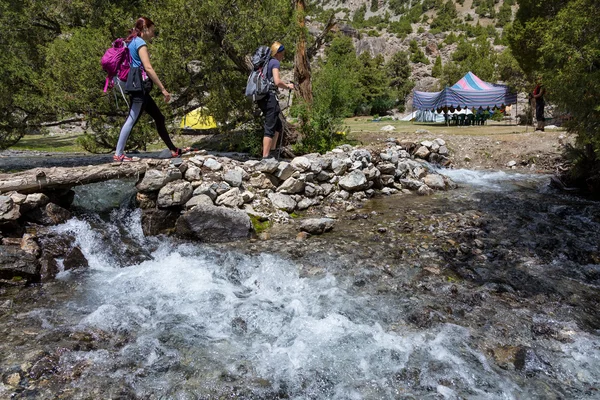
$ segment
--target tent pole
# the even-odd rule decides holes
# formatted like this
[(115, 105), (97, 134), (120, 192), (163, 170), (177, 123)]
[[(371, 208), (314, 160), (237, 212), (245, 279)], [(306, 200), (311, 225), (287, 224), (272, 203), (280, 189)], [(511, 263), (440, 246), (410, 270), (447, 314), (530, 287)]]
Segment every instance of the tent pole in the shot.
[(518, 95), (517, 97), (515, 107), (515, 126), (518, 126), (517, 122), (518, 112)]

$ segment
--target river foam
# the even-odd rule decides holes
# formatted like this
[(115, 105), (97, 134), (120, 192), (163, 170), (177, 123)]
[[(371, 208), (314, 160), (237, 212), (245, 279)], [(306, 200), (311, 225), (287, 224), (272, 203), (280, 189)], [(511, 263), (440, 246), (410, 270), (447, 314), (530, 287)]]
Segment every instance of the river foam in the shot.
[[(236, 382), (260, 398), (268, 393), (283, 393), (291, 398), (373, 399), (410, 397), (456, 399), (517, 399), (528, 393), (510, 375), (489, 364), (487, 357), (477, 348), (470, 329), (452, 324), (442, 324), (434, 328), (418, 330), (402, 321), (391, 321), (385, 310), (394, 304), (372, 308), (373, 299), (357, 296), (333, 276), (301, 277), (297, 264), (277, 256), (266, 254), (252, 256), (218, 250), (198, 244), (172, 242), (169, 238), (144, 238), (139, 228), (140, 214), (135, 212), (128, 215), (114, 214), (111, 223), (73, 219), (55, 230), (73, 234), (91, 265), (86, 273), (73, 278), (81, 282), (68, 308), (73, 313), (71, 330), (76, 331), (99, 331), (128, 338), (125, 345), (112, 351), (102, 350), (69, 353), (64, 359), (65, 364), (84, 361), (90, 365), (80, 380), (81, 386), (109, 384), (100, 377), (127, 381), (139, 396), (155, 395), (176, 398), (192, 393), (199, 397), (225, 393), (224, 382)], [(564, 348), (564, 379), (596, 380), (600, 373), (594, 368), (569, 374), (569, 365), (576, 365), (580, 356), (590, 360), (598, 355), (598, 341), (572, 345)], [(120, 242), (133, 242), (149, 250), (150, 259), (129, 265), (114, 263)]]

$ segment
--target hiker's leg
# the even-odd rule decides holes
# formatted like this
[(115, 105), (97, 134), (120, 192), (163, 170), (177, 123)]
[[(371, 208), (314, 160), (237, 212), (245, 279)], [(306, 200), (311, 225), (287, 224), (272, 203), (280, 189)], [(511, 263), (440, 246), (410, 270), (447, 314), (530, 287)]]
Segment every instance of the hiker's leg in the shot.
[(273, 139), (271, 145), (270, 150), (275, 150), (278, 140), (280, 133), (281, 131), (282, 133), (282, 123), (280, 119), (281, 118), (277, 118), (277, 121), (274, 129), (275, 131)]
[(273, 142), (273, 137), (264, 136), (263, 141), (263, 148), (262, 157), (264, 158), (269, 156), (270, 149)]
[(265, 115), (264, 135), (263, 142), (263, 151), (262, 153), (263, 157), (268, 157), (271, 148), (275, 142), (273, 140), (275, 136), (278, 124), (281, 124), (279, 117), (279, 108), (277, 98), (275, 94), (269, 94), (266, 106), (264, 111)]
[(119, 138), (115, 153), (118, 156), (124, 154), (126, 143), (131, 131), (139, 119), (143, 111), (143, 97), (139, 96), (131, 96), (131, 103), (127, 119), (120, 132)]
[(146, 95), (144, 103), (144, 110), (152, 117), (155, 122), (158, 133), (160, 137), (167, 146), (171, 151), (177, 151), (177, 147), (173, 143), (170, 138), (166, 126), (166, 121), (164, 116), (156, 104), (154, 100), (150, 95)]

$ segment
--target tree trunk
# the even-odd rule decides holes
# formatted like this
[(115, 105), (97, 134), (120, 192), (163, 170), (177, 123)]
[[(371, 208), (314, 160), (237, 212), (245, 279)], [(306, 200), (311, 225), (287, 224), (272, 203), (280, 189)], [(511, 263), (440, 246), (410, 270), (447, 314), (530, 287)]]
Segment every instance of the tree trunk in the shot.
[(294, 77), (298, 95), (308, 104), (312, 104), (313, 98), (312, 94), (311, 75), (311, 69), (307, 54), (305, 20), (305, 16), (306, 0), (296, 0), (296, 9), (300, 34), (297, 45), (294, 66)]
[(15, 191), (26, 194), (27, 193), (42, 192), (49, 189), (70, 188), (74, 186), (120, 178), (141, 176), (150, 168), (165, 167), (169, 165), (169, 160), (141, 160), (137, 162), (123, 163), (112, 163), (95, 166), (71, 167), (38, 168), (17, 173), (0, 174), (0, 193), (6, 193), (11, 191)]

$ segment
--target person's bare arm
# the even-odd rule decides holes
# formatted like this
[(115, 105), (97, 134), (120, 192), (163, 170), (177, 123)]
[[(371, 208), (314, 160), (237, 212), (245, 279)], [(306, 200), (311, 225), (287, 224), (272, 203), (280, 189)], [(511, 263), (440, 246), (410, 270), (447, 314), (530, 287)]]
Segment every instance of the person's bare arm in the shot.
[(151, 64), (148, 53), (147, 46), (143, 46), (138, 49), (138, 53), (142, 62), (144, 69), (150, 78), (157, 86), (161, 91), (164, 97), (165, 102), (169, 102), (171, 97), (170, 93), (166, 90), (164, 86), (158, 77)]
[(273, 74), (273, 78), (275, 86), (276, 86), (283, 89), (294, 89), (294, 84), (292, 83), (287, 84), (282, 81), (280, 77), (280, 73), (278, 68), (273, 68), (272, 72)]

